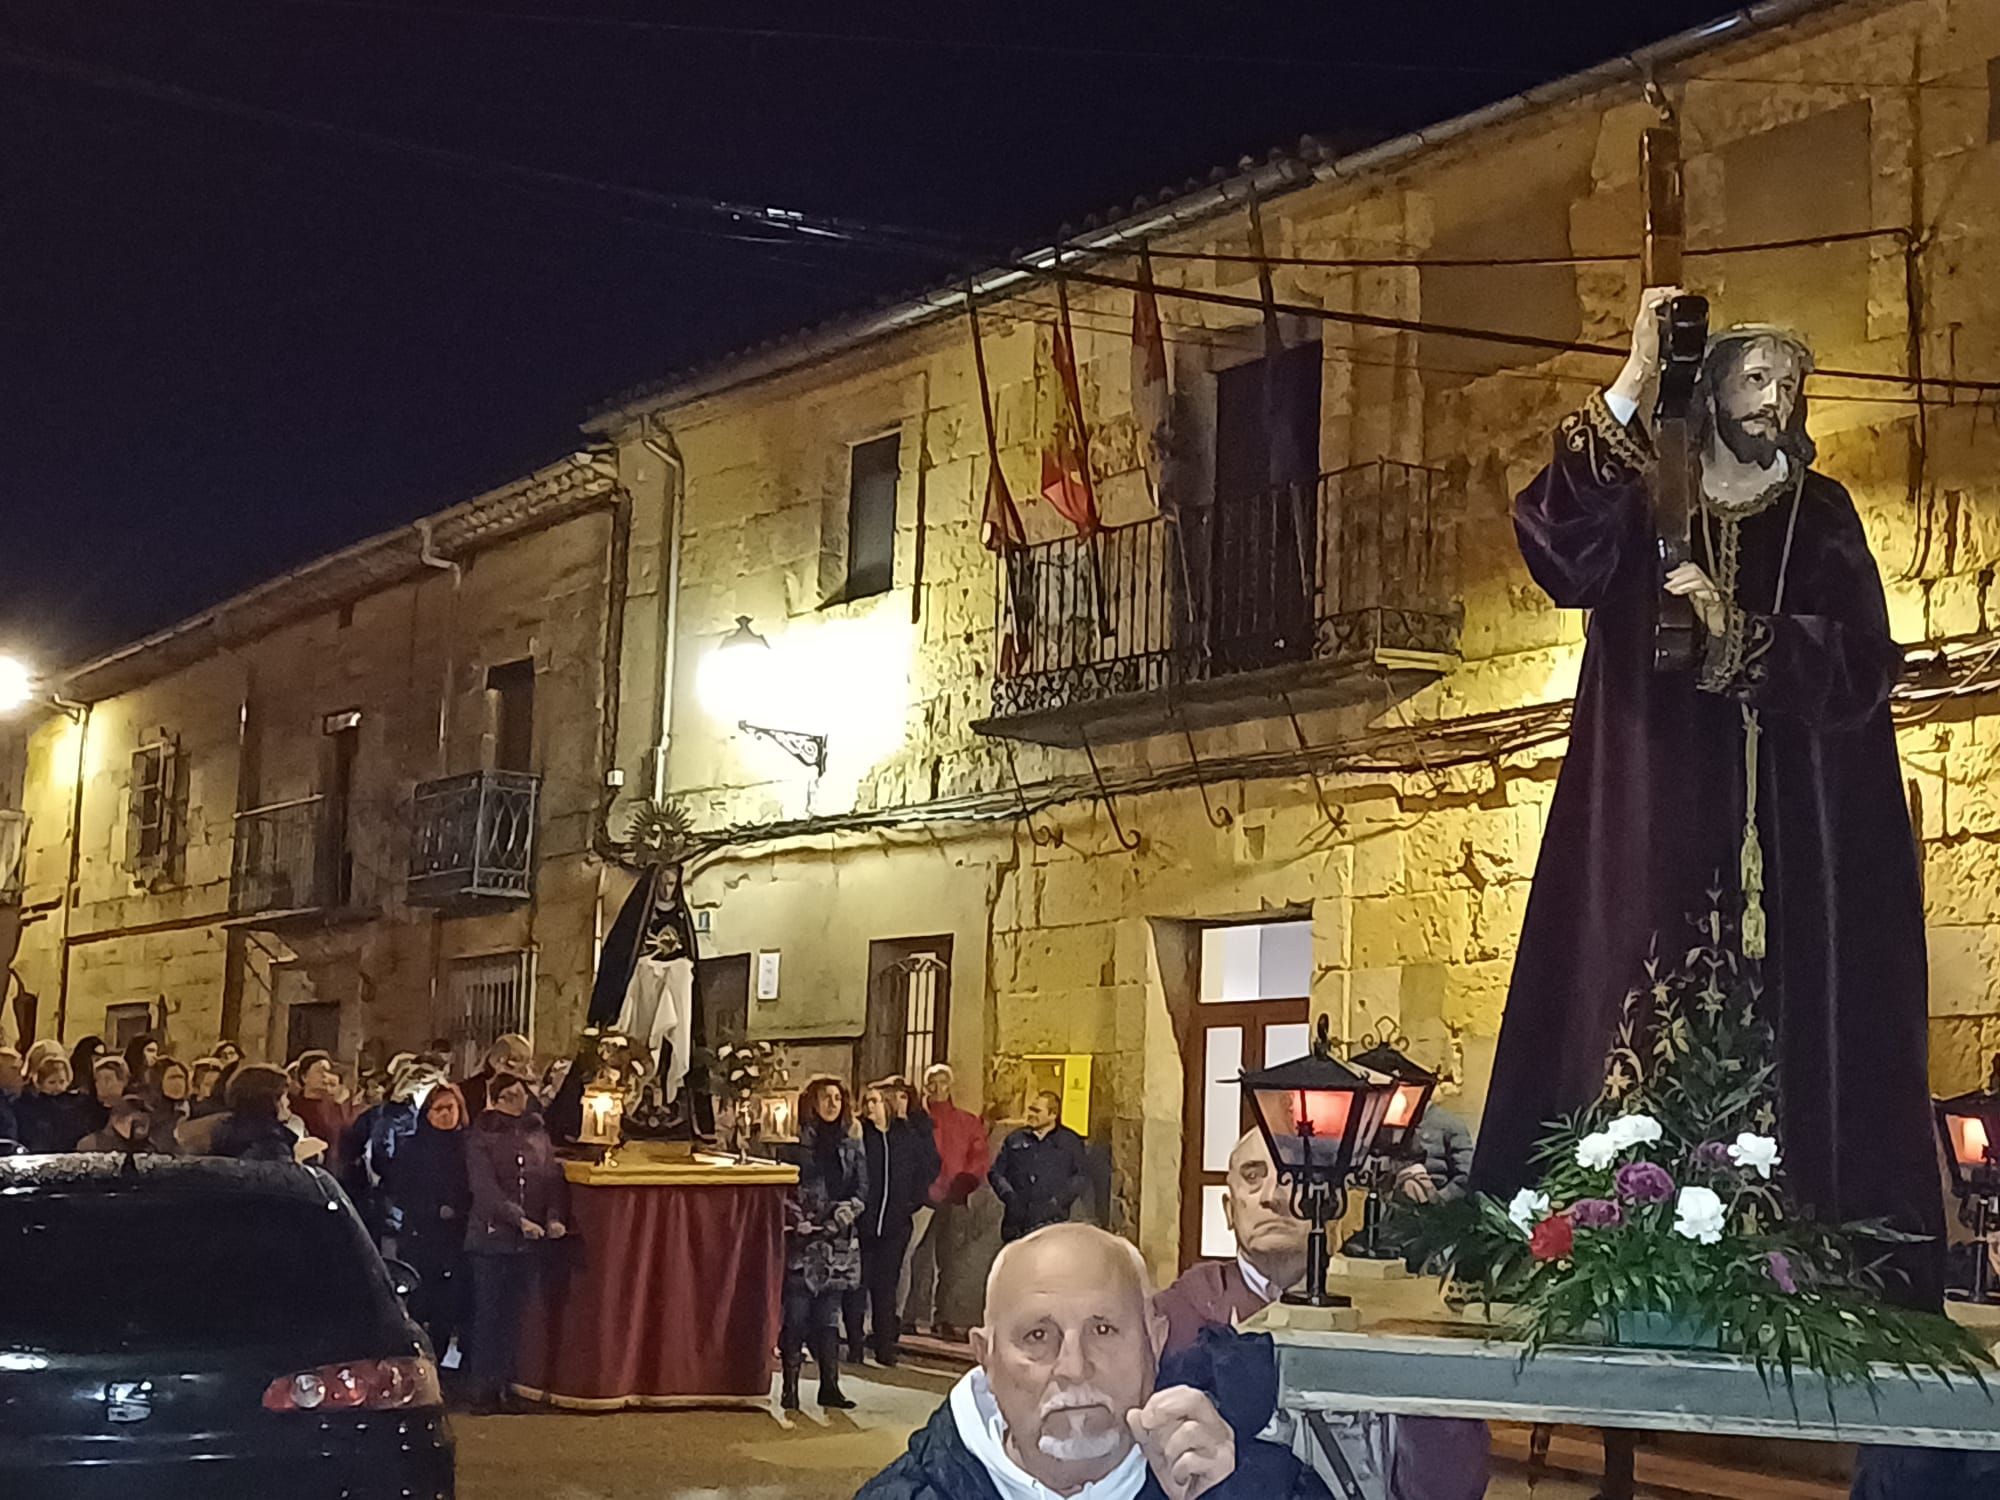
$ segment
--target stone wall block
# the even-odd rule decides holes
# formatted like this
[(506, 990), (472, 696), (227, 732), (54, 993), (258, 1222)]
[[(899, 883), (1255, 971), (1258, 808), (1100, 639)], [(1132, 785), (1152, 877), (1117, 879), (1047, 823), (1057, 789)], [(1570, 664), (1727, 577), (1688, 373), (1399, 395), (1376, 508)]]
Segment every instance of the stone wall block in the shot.
[(2000, 1014), (2000, 926), (1933, 926), (1927, 933), (1930, 986), (1930, 1012), (1934, 1016)]

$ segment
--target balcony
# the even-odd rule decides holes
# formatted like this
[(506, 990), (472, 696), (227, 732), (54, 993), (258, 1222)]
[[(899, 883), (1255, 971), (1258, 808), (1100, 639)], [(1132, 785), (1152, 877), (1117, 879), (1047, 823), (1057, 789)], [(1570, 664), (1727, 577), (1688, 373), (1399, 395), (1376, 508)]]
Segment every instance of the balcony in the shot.
[(324, 911), (347, 904), (350, 865), (345, 850), (344, 821), (333, 815), (333, 799), (320, 795), (271, 804), (236, 814), (230, 896), (231, 916), (268, 918)]
[(1282, 708), (1322, 708), (1403, 691), (1450, 671), (1457, 663), (1460, 611), (1455, 598), (1444, 479), (1440, 471), (1383, 460), (1322, 475), (1319, 480), (1188, 513), (1178, 526), (1161, 517), (1027, 548), (1007, 559), (998, 609), (998, 649), (992, 715), (973, 727), (987, 735), (1067, 747), (1263, 717)]
[(524, 901), (531, 896), (540, 777), (526, 773), (481, 771), (420, 784), (415, 791), (413, 832), (406, 896), (409, 905), (442, 906), (491, 900)]

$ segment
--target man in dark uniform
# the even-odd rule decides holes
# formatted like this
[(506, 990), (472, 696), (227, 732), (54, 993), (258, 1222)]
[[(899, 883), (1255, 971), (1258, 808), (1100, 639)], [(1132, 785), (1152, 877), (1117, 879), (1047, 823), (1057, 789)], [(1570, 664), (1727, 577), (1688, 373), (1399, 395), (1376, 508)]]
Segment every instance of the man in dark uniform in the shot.
[(1028, 1105), (1025, 1127), (1010, 1134), (1003, 1144), (988, 1177), (1003, 1206), (1002, 1240), (1011, 1243), (1044, 1226), (1066, 1220), (1087, 1188), (1085, 1144), (1079, 1135), (1060, 1122), (1061, 1100), (1053, 1091), (1039, 1093)]

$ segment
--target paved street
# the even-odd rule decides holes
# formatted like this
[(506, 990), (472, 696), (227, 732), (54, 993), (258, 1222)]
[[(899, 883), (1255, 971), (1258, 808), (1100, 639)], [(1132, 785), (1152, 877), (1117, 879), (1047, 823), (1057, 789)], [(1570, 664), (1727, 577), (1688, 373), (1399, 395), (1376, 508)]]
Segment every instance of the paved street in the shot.
[[(458, 1419), (460, 1500), (849, 1500), (858, 1487), (902, 1450), (912, 1429), (928, 1418), (949, 1385), (943, 1378), (870, 1370), (867, 1379), (845, 1378), (845, 1388), (860, 1404), (854, 1412), (823, 1417), (813, 1408), (786, 1422), (771, 1411), (687, 1411), (607, 1415), (542, 1414)], [(1535, 1487), (1533, 1500), (1588, 1500), (1592, 1488), (1549, 1478)], [(1526, 1482), (1510, 1477), (1495, 1480), (1487, 1500), (1528, 1500)]]

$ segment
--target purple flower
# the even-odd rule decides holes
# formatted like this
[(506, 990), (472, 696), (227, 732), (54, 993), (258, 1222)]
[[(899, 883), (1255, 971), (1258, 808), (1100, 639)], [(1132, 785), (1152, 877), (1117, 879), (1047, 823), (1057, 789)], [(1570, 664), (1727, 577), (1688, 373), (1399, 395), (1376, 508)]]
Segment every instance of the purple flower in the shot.
[(1726, 1168), (1732, 1165), (1728, 1154), (1729, 1148), (1727, 1143), (1719, 1141), (1708, 1141), (1697, 1147), (1693, 1155), (1693, 1159), (1696, 1165), (1708, 1168)]
[(1663, 1167), (1649, 1161), (1636, 1161), (1620, 1166), (1614, 1175), (1614, 1182), (1621, 1197), (1632, 1202), (1662, 1202), (1672, 1197), (1675, 1191), (1675, 1182)]
[(1570, 1205), (1568, 1212), (1575, 1225), (1580, 1228), (1613, 1228), (1621, 1226), (1624, 1221), (1623, 1210), (1615, 1200), (1592, 1198), (1579, 1200)]
[(1768, 1274), (1781, 1291), (1788, 1295), (1797, 1295), (1798, 1287), (1790, 1258), (1781, 1250), (1771, 1250), (1766, 1257)]

